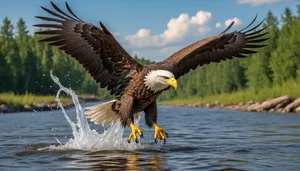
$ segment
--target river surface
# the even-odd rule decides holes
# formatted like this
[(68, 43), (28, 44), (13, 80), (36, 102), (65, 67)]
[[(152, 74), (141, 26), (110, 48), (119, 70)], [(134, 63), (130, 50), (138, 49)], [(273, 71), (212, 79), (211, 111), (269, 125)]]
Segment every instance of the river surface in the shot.
[[(255, 113), (213, 109), (159, 106), (158, 124), (170, 133), (166, 144), (153, 144), (153, 130), (147, 127), (143, 115), (139, 123), (144, 133), (144, 137), (139, 145), (132, 142), (128, 147), (125, 143), (130, 130), (126, 128), (123, 137), (122, 144), (118, 146), (103, 145), (98, 148), (86, 148), (80, 145), (74, 146), (65, 146), (74, 136), (70, 125), (61, 111), (29, 112), (0, 115), (0, 170), (100, 170), (235, 170), (300, 170), (300, 115), (288, 114), (277, 114)], [(103, 127), (89, 123), (92, 130), (99, 135), (105, 131)], [(73, 108), (65, 111), (72, 120), (76, 120), (76, 112)], [(114, 131), (124, 131), (118, 130), (114, 128)], [(95, 143), (93, 147), (99, 145)]]

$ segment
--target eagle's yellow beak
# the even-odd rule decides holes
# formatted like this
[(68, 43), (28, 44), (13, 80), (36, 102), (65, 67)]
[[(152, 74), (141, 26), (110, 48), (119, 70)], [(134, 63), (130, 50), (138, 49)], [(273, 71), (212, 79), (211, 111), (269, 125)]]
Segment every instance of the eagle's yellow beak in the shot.
[(172, 86), (176, 89), (177, 87), (177, 80), (174, 78), (170, 78), (167, 82), (168, 84)]

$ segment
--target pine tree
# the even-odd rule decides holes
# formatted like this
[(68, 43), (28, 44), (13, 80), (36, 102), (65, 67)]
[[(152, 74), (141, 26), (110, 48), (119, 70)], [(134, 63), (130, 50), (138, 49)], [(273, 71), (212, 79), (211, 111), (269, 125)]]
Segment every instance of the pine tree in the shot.
[(286, 8), (284, 15), (282, 15), (282, 21), (284, 24), (281, 30), (277, 40), (277, 46), (276, 50), (272, 53), (272, 58), (270, 62), (270, 66), (273, 72), (273, 75), (274, 83), (278, 84), (282, 84), (283, 83), (289, 79), (294, 78), (296, 75), (296, 69), (298, 61), (297, 57), (296, 52), (293, 48), (295, 48), (293, 44), (292, 37), (292, 29), (294, 26), (295, 22), (290, 9)]
[(2, 28), (1, 26), (0, 32), (1, 36), (0, 45), (1, 45), (0, 49), (2, 53), (3, 57), (2, 62), (6, 64), (2, 66), (1, 65), (2, 79), (5, 80), (4, 84), (2, 85), (3, 91), (7, 91), (11, 90), (15, 91), (16, 90), (16, 86), (17, 80), (15, 79), (17, 72), (16, 74), (17, 67), (16, 63), (18, 63), (17, 58), (16, 60), (17, 55), (15, 53), (17, 52), (15, 40), (13, 38), (13, 30), (14, 28), (10, 20), (6, 17), (3, 21)]
[[(265, 47), (259, 50), (259, 53), (252, 55), (251, 56), (247, 61), (246, 70), (246, 77), (248, 81), (247, 84), (248, 87), (256, 90), (266, 86), (268, 87), (272, 85), (272, 71), (275, 72), (269, 67), (270, 65), (270, 61), (272, 61), (272, 52), (277, 48), (278, 28), (278, 21), (276, 17), (270, 12), (268, 12), (266, 21), (263, 25), (263, 27), (267, 29), (266, 30), (267, 34), (262, 38), (270, 38), (267, 42)], [(265, 34), (263, 31), (261, 34)]]
[(30, 64), (30, 60), (29, 58), (32, 54), (30, 51), (29, 42), (29, 38), (27, 28), (25, 22), (21, 17), (17, 23), (16, 32), (16, 42), (18, 50), (18, 58), (17, 63), (15, 63), (17, 71), (16, 72), (16, 81), (17, 79), (16, 86), (16, 91), (19, 93), (24, 93), (28, 91), (28, 87), (30, 75), (34, 74), (30, 72), (32, 67)]

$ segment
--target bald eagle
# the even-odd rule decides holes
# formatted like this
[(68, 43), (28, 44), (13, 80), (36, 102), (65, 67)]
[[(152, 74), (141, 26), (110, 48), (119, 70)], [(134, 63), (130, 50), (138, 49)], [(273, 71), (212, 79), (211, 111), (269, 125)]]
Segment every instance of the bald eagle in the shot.
[(244, 58), (246, 54), (257, 53), (252, 49), (264, 47), (261, 43), (268, 39), (263, 37), (267, 33), (264, 28), (259, 28), (263, 21), (254, 27), (250, 28), (255, 21), (257, 17), (245, 28), (239, 31), (235, 31), (230, 33), (225, 33), (234, 25), (234, 21), (220, 34), (196, 42), (178, 51), (163, 61), (146, 66), (140, 64), (132, 58), (116, 40), (107, 28), (100, 22), (100, 27), (86, 23), (76, 16), (66, 2), (66, 7), (69, 13), (66, 13), (52, 2), (51, 3), (55, 11), (42, 7), (41, 8), (54, 17), (35, 16), (39, 19), (47, 21), (52, 23), (34, 25), (34, 26), (48, 29), (35, 33), (50, 36), (39, 41), (47, 42), (51, 45), (55, 46), (77, 60), (97, 83), (99, 83), (101, 88), (107, 88), (111, 95), (115, 95), (115, 100), (110, 101), (96, 106), (89, 107), (85, 114), (96, 124), (109, 124), (119, 120), (124, 127), (130, 127), (132, 131), (128, 138), (128, 142), (134, 140), (138, 143), (137, 133), (142, 136), (142, 131), (134, 125), (134, 119), (142, 110), (145, 114), (146, 124), (150, 127), (154, 128), (154, 139), (156, 143), (158, 139), (165, 142), (168, 135), (165, 130), (158, 126), (157, 121), (157, 106), (156, 99), (162, 92), (168, 90), (171, 86), (177, 89), (177, 81), (180, 77), (202, 65), (229, 59), (238, 58)]

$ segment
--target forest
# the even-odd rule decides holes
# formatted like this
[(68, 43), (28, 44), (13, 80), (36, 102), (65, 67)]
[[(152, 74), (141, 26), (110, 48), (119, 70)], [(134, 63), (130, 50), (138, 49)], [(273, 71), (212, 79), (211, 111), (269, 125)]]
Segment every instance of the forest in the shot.
[[(236, 92), (241, 90), (250, 89), (254, 91), (261, 89), (284, 84), (290, 80), (300, 80), (298, 71), (300, 67), (300, 6), (299, 4), (297, 13), (293, 14), (289, 8), (286, 8), (284, 13), (278, 18), (269, 12), (262, 27), (266, 27), (268, 40), (267, 46), (259, 50), (259, 52), (244, 59), (227, 60), (220, 63), (214, 63), (200, 67), (180, 78), (178, 89), (165, 92), (160, 98), (160, 100), (170, 100), (176, 98), (182, 98), (202, 97), (219, 94)], [(36, 35), (30, 35), (25, 22), (21, 17), (15, 25), (6, 17), (0, 25), (0, 92), (12, 92), (18, 94), (55, 95), (57, 88), (49, 76), (51, 70), (60, 80), (66, 87), (70, 87), (78, 93), (86, 95), (95, 95), (100, 98), (105, 99), (112, 98), (105, 89), (101, 89), (83, 68), (83, 67), (72, 58), (59, 51), (57, 47), (52, 47), (44, 43), (37, 42), (43, 37)], [(153, 63), (145, 58), (135, 56), (134, 58), (139, 62), (146, 65)]]

